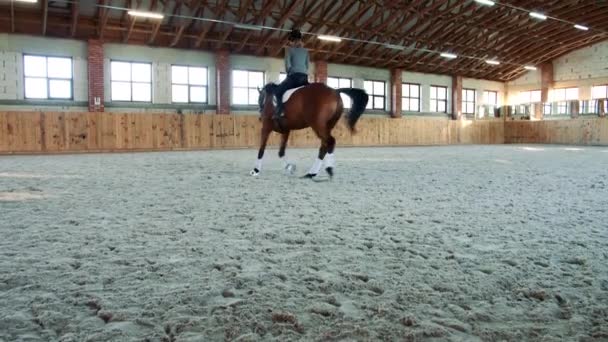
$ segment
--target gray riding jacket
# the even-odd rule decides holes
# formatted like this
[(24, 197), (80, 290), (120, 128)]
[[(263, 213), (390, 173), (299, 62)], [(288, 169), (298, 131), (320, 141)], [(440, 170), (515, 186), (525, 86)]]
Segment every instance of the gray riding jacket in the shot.
[(304, 48), (295, 47), (287, 47), (285, 55), (285, 69), (288, 75), (299, 73), (308, 74), (309, 62), (309, 57), (308, 50)]

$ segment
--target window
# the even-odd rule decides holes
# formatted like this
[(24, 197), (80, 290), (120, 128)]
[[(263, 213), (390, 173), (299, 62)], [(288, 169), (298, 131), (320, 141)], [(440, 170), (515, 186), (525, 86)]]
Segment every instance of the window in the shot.
[(72, 99), (72, 84), (73, 80), (72, 65), (72, 59), (63, 57), (50, 57), (42, 56), (24, 55), (23, 59), (24, 63), (24, 73), (25, 95), (25, 99)]
[(557, 102), (557, 114), (568, 114), (570, 110), (569, 107), (569, 101), (578, 100), (578, 93), (579, 89), (576, 87), (571, 88), (561, 88), (552, 90), (550, 96), (552, 102)]
[(203, 67), (179, 66), (171, 66), (172, 98), (172, 102), (177, 103), (207, 103), (208, 75), (207, 68)]
[(586, 100), (584, 101), (580, 101), (581, 107), (580, 115), (581, 114), (599, 114), (598, 102), (600, 101), (596, 100)]
[(141, 63), (131, 62), (111, 61), (111, 97), (112, 101), (145, 102), (151, 102), (152, 96), (152, 88), (151, 63)]
[(284, 81), (286, 79), (287, 75), (286, 73), (281, 72), (279, 75), (279, 81), (278, 79), (279, 83), (280, 83)]
[(419, 112), (420, 110), (420, 84), (402, 83), (402, 111)]
[(481, 119), (486, 116), (491, 117), (495, 116), (496, 109), (498, 106), (498, 91), (487, 91), (487, 90), (483, 92), (483, 105), (481, 109), (478, 114)]
[(531, 91), (524, 91), (520, 92), (519, 99), (519, 103), (521, 104), (540, 103), (541, 101), (541, 90), (533, 90)]
[(464, 114), (475, 114), (476, 98), (476, 90), (472, 89), (463, 89), (462, 92), (462, 109)]
[(258, 89), (264, 87), (264, 81), (265, 77), (264, 72), (260, 71), (234, 70), (232, 72), (232, 103), (236, 105), (258, 105), (258, 98), (259, 96)]
[(483, 99), (484, 105), (492, 106), (494, 107), (498, 106), (498, 92), (494, 91), (484, 91), (483, 95)]
[(368, 109), (381, 110), (385, 110), (385, 89), (386, 89), (384, 81), (378, 81), (364, 80), (364, 88), (369, 96), (369, 100), (366, 108)]
[(431, 89), (430, 100), (430, 112), (436, 112), (447, 113), (447, 87), (437, 86), (431, 86), (430, 91)]
[[(327, 81), (327, 85), (335, 89), (344, 88), (352, 88), (352, 80), (349, 78), (332, 77), (328, 77)], [(341, 94), (341, 97), (345, 108), (351, 108), (351, 98), (345, 94)]]
[(592, 89), (592, 99), (603, 99), (608, 98), (608, 86), (606, 85), (603, 85), (599, 86), (593, 86)]

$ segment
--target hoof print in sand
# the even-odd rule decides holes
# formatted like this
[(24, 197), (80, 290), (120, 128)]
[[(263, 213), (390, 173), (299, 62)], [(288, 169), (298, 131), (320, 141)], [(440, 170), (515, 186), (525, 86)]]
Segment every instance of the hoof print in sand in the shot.
[(109, 323), (113, 319), (113, 315), (111, 312), (102, 310), (97, 313), (97, 316), (102, 319), (105, 323)]
[(296, 317), (292, 314), (287, 312), (280, 312), (276, 313), (273, 313), (271, 319), (273, 323), (284, 324), (288, 324), (292, 326), (295, 331), (299, 333), (303, 333), (304, 329), (302, 325), (298, 322)]

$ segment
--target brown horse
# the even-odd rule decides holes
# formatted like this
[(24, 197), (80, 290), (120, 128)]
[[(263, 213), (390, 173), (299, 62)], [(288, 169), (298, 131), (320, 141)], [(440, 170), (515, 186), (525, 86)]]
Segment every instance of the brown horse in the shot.
[(321, 141), (318, 156), (310, 170), (304, 177), (313, 179), (319, 172), (324, 162), (327, 173), (332, 177), (335, 165), (334, 152), (336, 140), (330, 133), (341, 117), (344, 107), (340, 94), (348, 95), (352, 100), (352, 106), (347, 115), (347, 124), (350, 130), (354, 132), (355, 124), (367, 106), (368, 96), (364, 90), (355, 88), (349, 88), (333, 89), (322, 83), (313, 83), (296, 90), (284, 105), (284, 116), (277, 120), (272, 118), (275, 110), (274, 100), (274, 92), (277, 86), (273, 83), (269, 83), (260, 91), (259, 102), (262, 123), (261, 142), (255, 167), (250, 173), (253, 176), (258, 176), (262, 167), (262, 160), (269, 135), (273, 131), (281, 134), (281, 142), (278, 156), (284, 161), (286, 171), (292, 173), (295, 169), (295, 165), (291, 164), (284, 159), (286, 146), (291, 130), (298, 130), (311, 127)]

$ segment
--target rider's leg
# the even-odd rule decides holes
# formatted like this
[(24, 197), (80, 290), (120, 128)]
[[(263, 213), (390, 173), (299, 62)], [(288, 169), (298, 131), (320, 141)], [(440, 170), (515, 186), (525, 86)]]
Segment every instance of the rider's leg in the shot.
[(293, 73), (292, 75), (288, 75), (286, 79), (281, 83), (280, 83), (276, 89), (275, 94), (277, 106), (275, 110), (275, 118), (279, 118), (282, 114), (283, 110), (283, 103), (282, 98), (284, 93), (288, 90), (295, 87), (297, 83), (296, 76), (295, 78)]

